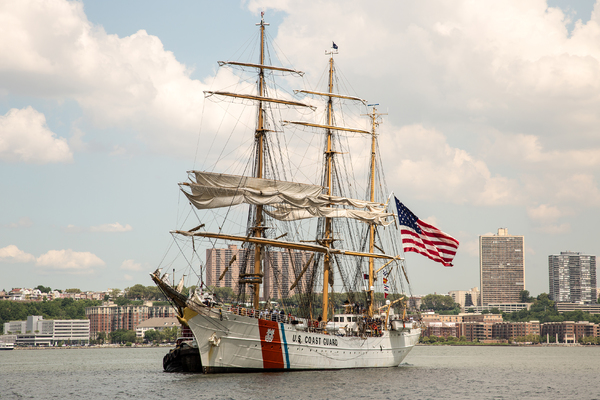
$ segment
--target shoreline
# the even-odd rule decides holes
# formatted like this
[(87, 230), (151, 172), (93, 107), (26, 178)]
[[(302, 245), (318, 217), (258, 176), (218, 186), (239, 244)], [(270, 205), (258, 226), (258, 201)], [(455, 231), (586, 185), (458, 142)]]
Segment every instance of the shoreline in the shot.
[(115, 344), (109, 344), (107, 345), (102, 345), (80, 346), (64, 346), (60, 347), (48, 346), (15, 346), (13, 350), (60, 350), (83, 349), (105, 349), (128, 348), (126, 349), (135, 348), (171, 348), (175, 346), (175, 344), (146, 345), (134, 345), (130, 346)]

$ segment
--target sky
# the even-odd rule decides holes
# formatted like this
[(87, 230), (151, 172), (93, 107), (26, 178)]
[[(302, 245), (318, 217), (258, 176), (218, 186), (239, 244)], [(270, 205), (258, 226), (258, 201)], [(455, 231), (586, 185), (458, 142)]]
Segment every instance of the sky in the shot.
[(168, 230), (180, 227), (183, 204), (177, 183), (186, 179), (186, 170), (205, 167), (203, 160), (211, 158), (210, 134), (222, 109), (204, 99), (203, 90), (229, 86), (236, 78), (218, 70), (217, 60), (234, 59), (256, 34), (261, 11), (265, 11), (269, 35), (287, 63), (305, 71), (304, 82), (319, 83), (327, 59), (324, 54), (334, 40), (339, 47), (336, 62), (352, 89), (387, 113), (380, 128), (380, 141), (388, 185), (415, 214), (457, 238), (461, 243), (452, 268), (446, 268), (416, 254), (405, 255), (414, 294), (443, 293), (479, 286), (478, 237), (502, 229), (525, 238), (526, 288), (534, 295), (548, 291), (548, 255), (568, 250), (600, 255), (600, 185), (600, 7), (593, 1), (419, 1), (180, 1), (175, 4), (156, 1), (122, 1), (6, 0), (0, 6), (0, 289), (42, 285), (60, 289), (102, 290), (152, 284), (148, 277), (173, 243)]

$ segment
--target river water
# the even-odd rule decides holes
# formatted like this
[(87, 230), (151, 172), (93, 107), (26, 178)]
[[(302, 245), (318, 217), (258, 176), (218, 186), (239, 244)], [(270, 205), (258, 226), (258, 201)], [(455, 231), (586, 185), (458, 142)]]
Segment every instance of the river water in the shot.
[(223, 399), (484, 399), (600, 399), (600, 347), (505, 347), (477, 346), (416, 346), (400, 366), (394, 368), (276, 373), (225, 374), (215, 375), (165, 373), (162, 369), (162, 359), (168, 348), (108, 348), (0, 351), (0, 399), (26, 398), (39, 399)]

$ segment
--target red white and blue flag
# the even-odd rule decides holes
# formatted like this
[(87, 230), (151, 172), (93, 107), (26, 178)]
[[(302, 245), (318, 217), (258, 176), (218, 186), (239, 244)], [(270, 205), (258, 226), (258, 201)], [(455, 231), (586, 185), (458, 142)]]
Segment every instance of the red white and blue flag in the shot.
[(452, 267), (452, 261), (456, 253), (459, 243), (456, 239), (433, 226), (422, 221), (415, 215), (396, 198), (395, 198), (399, 221), (401, 228), (401, 235), (404, 252), (415, 252), (425, 256), (434, 261), (442, 263), (445, 266)]
[(384, 298), (387, 298), (389, 293), (389, 286), (388, 281), (389, 271), (384, 270), (383, 273), (383, 278), (384, 294)]

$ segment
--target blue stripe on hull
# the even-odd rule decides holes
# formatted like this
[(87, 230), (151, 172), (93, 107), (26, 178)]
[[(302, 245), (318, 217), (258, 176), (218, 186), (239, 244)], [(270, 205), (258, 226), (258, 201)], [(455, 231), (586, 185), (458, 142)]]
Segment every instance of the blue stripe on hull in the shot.
[(283, 340), (283, 346), (285, 354), (286, 368), (289, 369), (290, 367), (289, 355), (288, 350), (287, 342), (286, 338), (285, 333), (284, 323), (280, 323), (281, 332), (281, 336)]

